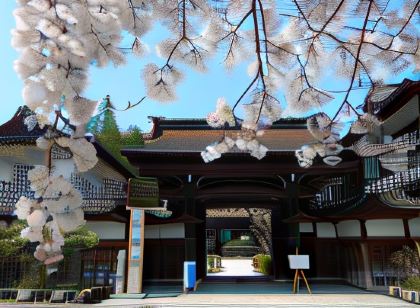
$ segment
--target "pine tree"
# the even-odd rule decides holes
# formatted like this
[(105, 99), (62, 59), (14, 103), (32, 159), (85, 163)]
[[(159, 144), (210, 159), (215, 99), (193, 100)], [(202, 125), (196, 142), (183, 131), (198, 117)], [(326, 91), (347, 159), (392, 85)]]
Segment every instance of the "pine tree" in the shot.
[(95, 135), (96, 138), (113, 154), (120, 157), (121, 143), (121, 134), (115, 118), (114, 109), (112, 104), (110, 100), (110, 96), (107, 95), (100, 104), (98, 108), (99, 112), (88, 124), (88, 131)]
[(135, 126), (130, 126), (127, 132), (127, 134), (122, 135), (122, 140), (121, 142), (123, 146), (142, 146), (144, 143), (142, 132), (138, 126), (134, 125)]

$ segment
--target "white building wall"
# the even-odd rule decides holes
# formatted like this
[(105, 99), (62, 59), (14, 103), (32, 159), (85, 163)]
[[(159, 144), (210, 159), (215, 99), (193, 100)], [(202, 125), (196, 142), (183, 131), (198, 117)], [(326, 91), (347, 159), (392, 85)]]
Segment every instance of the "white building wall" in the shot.
[(416, 217), (418, 218), (409, 219), (408, 221), (410, 233), (411, 237), (420, 237), (420, 217)]
[(0, 158), (0, 180), (11, 182), (13, 178), (12, 170), (13, 168), (13, 164), (9, 161), (3, 158)]
[(317, 237), (320, 238), (336, 238), (336, 234), (334, 225), (331, 223), (325, 222), (321, 222), (323, 223), (318, 223), (316, 224), (317, 228)]
[(303, 233), (312, 232), (313, 232), (313, 227), (312, 223), (299, 223), (299, 231)]
[(376, 220), (367, 220), (365, 224), (366, 225), (367, 235), (369, 237), (381, 237), (385, 236), (398, 237), (403, 237), (405, 236), (403, 220), (401, 219), (378, 219)]
[(169, 223), (171, 224), (153, 225), (146, 225), (145, 228), (145, 239), (166, 239), (175, 238), (179, 239), (181, 238), (185, 238), (185, 225), (182, 223)]
[(59, 159), (53, 161), (54, 171), (54, 175), (63, 175), (64, 179), (65, 178), (70, 180), (71, 174), (75, 172), (75, 167), (73, 159)]
[(337, 224), (337, 232), (339, 237), (361, 237), (361, 233), (360, 222), (357, 220), (349, 220), (347, 221), (342, 221)]
[(86, 223), (86, 227), (90, 230), (96, 233), (101, 240), (105, 240), (103, 239), (110, 240), (125, 239), (125, 223), (116, 222), (108, 221), (87, 221)]

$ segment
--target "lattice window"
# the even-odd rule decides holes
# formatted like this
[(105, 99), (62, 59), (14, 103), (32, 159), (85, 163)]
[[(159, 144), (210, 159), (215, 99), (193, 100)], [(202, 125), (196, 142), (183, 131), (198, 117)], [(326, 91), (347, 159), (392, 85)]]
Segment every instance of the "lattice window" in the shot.
[(355, 179), (348, 175), (343, 176), (335, 177), (328, 180), (328, 182), (315, 196), (309, 203), (310, 209), (315, 210), (326, 209), (341, 208), (346, 208), (350, 206), (356, 206), (360, 204), (366, 199), (366, 195), (364, 192), (364, 188), (359, 186), (355, 184)]
[[(70, 181), (77, 190), (81, 192), (83, 199), (82, 207), (87, 214), (96, 214), (105, 213), (113, 211), (118, 204), (122, 204), (126, 202), (125, 182), (112, 179), (104, 179), (103, 184), (98, 186), (92, 184), (87, 180), (76, 175), (72, 174)], [(14, 211), (15, 205), (21, 196), (25, 196), (29, 198), (34, 198), (34, 193), (30, 188), (30, 183), (27, 176), (28, 172), (34, 166), (22, 164), (15, 164), (13, 167), (13, 179), (11, 182), (5, 181), (0, 181), (0, 215), (11, 215)]]
[(216, 229), (206, 229), (206, 242), (207, 254), (211, 254), (215, 253), (216, 249)]
[(33, 197), (34, 193), (30, 190), (29, 183), (27, 176), (27, 172), (33, 167), (29, 165), (19, 164), (15, 164), (13, 167), (13, 179), (11, 182), (5, 181), (0, 181), (0, 215), (11, 215), (15, 209), (15, 205), (21, 196)]
[(76, 174), (72, 174), (71, 181), (75, 188), (81, 192), (83, 199), (82, 207), (87, 214), (95, 214), (111, 212), (115, 209), (118, 203), (125, 203), (126, 197), (125, 187), (126, 183), (124, 182), (112, 179), (103, 179), (104, 184), (99, 186), (94, 185), (86, 179), (81, 177)]
[(56, 145), (53, 145), (52, 150), (52, 158), (55, 159), (68, 159), (72, 158), (72, 154), (71, 152)]

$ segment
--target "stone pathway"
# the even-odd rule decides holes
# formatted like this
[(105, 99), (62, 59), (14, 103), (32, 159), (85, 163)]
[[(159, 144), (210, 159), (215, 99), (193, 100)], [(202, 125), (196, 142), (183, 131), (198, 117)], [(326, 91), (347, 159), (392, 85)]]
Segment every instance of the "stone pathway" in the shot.
[(134, 301), (126, 300), (109, 300), (94, 306), (99, 307), (125, 306), (123, 307), (142, 307), (142, 305), (149, 305), (153, 307), (247, 307), (256, 307), (260, 308), (271, 307), (353, 307), (361, 308), (376, 307), (417, 307), (412, 304), (385, 295), (373, 294), (363, 294), (321, 295), (205, 295), (189, 294), (173, 298), (146, 299)]
[(253, 271), (252, 260), (251, 258), (243, 259), (238, 259), (222, 258), (222, 271), (218, 273), (208, 273), (207, 276), (263, 276), (263, 274), (258, 272)]
[(377, 294), (345, 294), (323, 295), (319, 294), (311, 295), (302, 294), (298, 295), (254, 295), (224, 295), (214, 294), (210, 295), (206, 294), (186, 294), (173, 298), (153, 298), (137, 300), (123, 299), (104, 300), (101, 304), (90, 305), (74, 304), (60, 304), (56, 305), (40, 304), (0, 304), (0, 308), (7, 307), (100, 307), (184, 307), (194, 307), (201, 308), (214, 307), (249, 308), (253, 307), (258, 308), (282, 307), (303, 308), (315, 307), (348, 308), (352, 307), (363, 308), (409, 307), (414, 308), (417, 306), (389, 296)]

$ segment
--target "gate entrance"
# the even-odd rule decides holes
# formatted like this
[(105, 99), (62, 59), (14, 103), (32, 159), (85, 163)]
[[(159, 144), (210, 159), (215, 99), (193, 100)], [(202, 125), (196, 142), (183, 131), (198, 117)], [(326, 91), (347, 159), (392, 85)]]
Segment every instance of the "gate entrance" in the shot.
[(271, 209), (259, 208), (215, 208), (211, 209), (206, 209), (206, 248), (207, 278), (228, 277), (266, 277), (272, 274), (271, 212)]

